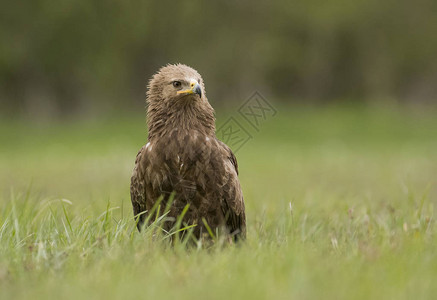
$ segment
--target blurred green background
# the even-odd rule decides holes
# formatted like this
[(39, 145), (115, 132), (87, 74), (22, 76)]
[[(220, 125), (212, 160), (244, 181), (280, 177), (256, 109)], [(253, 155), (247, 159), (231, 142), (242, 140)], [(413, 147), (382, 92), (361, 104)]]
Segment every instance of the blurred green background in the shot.
[(143, 108), (146, 82), (159, 67), (168, 63), (181, 62), (195, 67), (204, 77), (209, 98), (215, 107), (227, 106), (232, 102), (245, 100), (254, 90), (261, 91), (267, 98), (286, 103), (326, 103), (342, 101), (372, 103), (379, 102), (419, 104), (436, 102), (437, 89), (437, 2), (430, 0), (409, 1), (343, 0), (319, 1), (241, 1), (226, 2), (196, 1), (182, 2), (62, 0), (58, 1), (36, 0), (21, 2), (6, 1), (0, 12), (0, 110), (3, 115), (12, 116), (21, 115), (37, 119), (104, 115), (115, 110), (136, 111)]
[[(273, 1), (159, 1), (33, 0), (1, 3), (0, 17), (0, 299), (50, 299), (60, 295), (65, 299), (108, 298), (198, 299), (206, 294), (212, 299), (431, 299), (436, 296), (437, 260), (437, 228), (434, 214), (437, 200), (437, 2), (432, 0), (405, 1), (343, 0)], [(146, 143), (145, 96), (147, 81), (162, 65), (179, 62), (187, 64), (198, 70), (205, 80), (208, 98), (217, 113), (217, 129), (233, 116), (253, 137), (236, 153), (246, 205), (248, 240), (242, 247), (178, 250), (158, 241), (150, 233), (139, 234), (135, 228), (129, 194), (130, 178), (137, 150)], [(237, 111), (256, 90), (277, 110), (256, 129), (250, 126)]]

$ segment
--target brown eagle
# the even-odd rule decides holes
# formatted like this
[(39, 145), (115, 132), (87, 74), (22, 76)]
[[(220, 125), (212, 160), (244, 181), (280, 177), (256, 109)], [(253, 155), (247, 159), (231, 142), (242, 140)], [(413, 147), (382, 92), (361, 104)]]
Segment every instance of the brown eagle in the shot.
[(206, 234), (210, 228), (215, 234), (217, 230), (231, 236), (236, 240), (245, 237), (246, 231), (245, 209), (242, 192), (238, 177), (238, 167), (236, 158), (229, 147), (217, 139), (215, 132), (215, 122), (214, 111), (207, 99), (203, 80), (197, 71), (183, 64), (163, 66), (150, 80), (147, 93), (147, 105), (148, 143), (142, 147), (137, 155), (131, 181), (130, 191), (134, 214), (137, 218), (138, 230), (144, 222), (155, 203), (161, 198), (161, 206), (165, 207), (170, 198), (173, 198), (163, 229), (169, 231), (174, 225), (175, 221), (188, 203), (188, 209), (183, 218), (183, 224), (194, 225), (194, 234), (198, 239)]

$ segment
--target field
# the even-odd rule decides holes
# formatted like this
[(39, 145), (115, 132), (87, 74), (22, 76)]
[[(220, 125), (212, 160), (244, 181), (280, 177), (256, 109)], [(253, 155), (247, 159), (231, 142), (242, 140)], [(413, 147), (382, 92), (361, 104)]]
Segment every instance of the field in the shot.
[[(437, 231), (434, 213), (437, 203), (437, 121), (435, 109), (341, 107), (277, 107), (278, 113), (263, 123), (258, 132), (248, 128), (254, 137), (236, 153), (246, 204), (248, 228), (248, 240), (239, 246), (217, 244), (207, 247), (185, 247), (182, 243), (170, 247), (165, 237), (153, 238), (151, 229), (140, 234), (136, 230), (132, 215), (129, 193), (129, 179), (136, 153), (146, 139), (145, 117), (142, 113), (91, 120), (34, 123), (24, 120), (0, 120), (0, 299), (143, 299), (425, 299), (437, 296)], [(232, 112), (217, 112), (218, 124), (223, 123)]]

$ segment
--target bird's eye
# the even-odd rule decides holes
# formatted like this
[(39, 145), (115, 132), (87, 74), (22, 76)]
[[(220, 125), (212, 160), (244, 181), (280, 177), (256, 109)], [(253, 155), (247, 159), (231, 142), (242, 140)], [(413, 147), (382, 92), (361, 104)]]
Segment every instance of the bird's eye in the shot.
[(179, 88), (181, 86), (181, 82), (179, 81), (173, 81), (173, 85), (175, 88)]

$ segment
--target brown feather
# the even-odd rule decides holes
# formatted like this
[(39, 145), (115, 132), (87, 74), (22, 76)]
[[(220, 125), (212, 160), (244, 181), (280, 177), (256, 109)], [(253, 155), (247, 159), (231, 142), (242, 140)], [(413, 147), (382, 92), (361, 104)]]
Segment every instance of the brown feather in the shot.
[[(226, 234), (232, 235), (235, 240), (246, 237), (246, 223), (243, 196), (238, 177), (238, 168), (237, 161), (230, 148), (216, 138), (214, 111), (206, 98), (203, 80), (197, 71), (183, 64), (163, 66), (150, 80), (147, 95), (148, 143), (142, 147), (137, 156), (131, 180), (131, 199), (135, 216), (146, 211), (139, 218), (138, 229), (158, 199), (163, 196), (162, 206), (165, 206), (170, 194), (174, 191), (175, 195), (168, 215), (170, 221), (165, 223), (164, 230), (171, 230), (175, 220), (187, 204), (191, 205), (183, 220), (188, 224), (197, 224), (193, 233), (198, 239), (207, 231), (202, 221), (204, 217), (212, 231), (225, 229)], [(192, 79), (200, 83), (202, 94), (177, 94), (178, 89), (172, 85), (172, 81), (178, 81), (187, 86)]]

